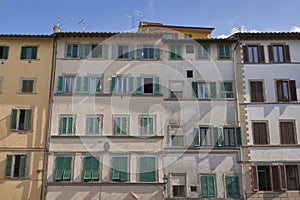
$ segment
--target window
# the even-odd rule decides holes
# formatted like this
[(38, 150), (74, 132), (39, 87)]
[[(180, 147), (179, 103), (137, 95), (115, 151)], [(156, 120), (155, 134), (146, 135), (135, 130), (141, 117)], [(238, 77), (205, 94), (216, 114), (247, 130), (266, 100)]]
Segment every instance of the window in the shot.
[(205, 198), (216, 198), (216, 181), (215, 176), (207, 175), (203, 176), (201, 176), (201, 181), (202, 197)]
[(127, 92), (127, 77), (116, 77), (116, 93), (119, 94), (126, 94)]
[(174, 99), (183, 98), (183, 82), (175, 81), (170, 81), (170, 98)]
[(134, 78), (132, 77), (126, 77), (120, 76), (116, 77), (115, 76), (111, 77), (111, 93), (114, 94), (132, 94), (133, 92), (133, 84)]
[(247, 63), (264, 63), (265, 61), (264, 51), (264, 47), (262, 44), (261, 46), (257, 45), (251, 45), (247, 46), (243, 46), (243, 52), (244, 62)]
[(182, 45), (178, 45), (179, 44), (175, 45), (171, 45), (169, 46), (170, 54), (170, 59), (173, 60), (181, 60), (182, 58)]
[(286, 172), (287, 186), (287, 190), (298, 190), (300, 189), (299, 186), (299, 175), (298, 166), (296, 165), (286, 165)]
[(187, 70), (187, 76), (186, 74), (187, 78), (193, 78), (193, 70)]
[(211, 128), (207, 127), (196, 127), (198, 128), (194, 128), (194, 146), (212, 146), (211, 133)]
[(87, 126), (86, 124), (87, 130), (87, 134), (92, 135), (97, 135), (101, 134), (102, 128), (102, 116), (98, 116), (100, 115), (96, 116), (87, 116)]
[(280, 132), (281, 140), (281, 144), (296, 144), (295, 132), (294, 123), (292, 122), (280, 122)]
[(121, 59), (129, 59), (129, 46), (127, 45), (118, 45), (118, 58)]
[(186, 187), (185, 189), (186, 183), (186, 179), (185, 175), (177, 174), (171, 174), (170, 177), (170, 190), (172, 197), (185, 197), (186, 195)]
[(164, 33), (163, 36), (164, 39), (173, 39), (173, 34), (171, 33)]
[(137, 89), (136, 93), (139, 94), (160, 94), (160, 77), (156, 77), (152, 78), (148, 77), (137, 77)]
[(234, 98), (234, 95), (233, 86), (232, 82), (225, 82), (221, 83), (221, 97), (224, 98)]
[(282, 102), (297, 101), (297, 97), (296, 84), (295, 80), (278, 80), (276, 81), (277, 95), (277, 100), (278, 102)]
[(99, 181), (100, 174), (99, 171), (100, 171), (99, 169), (100, 165), (99, 158), (96, 158), (92, 156), (89, 156), (84, 158), (84, 181), (88, 182), (89, 181)]
[(0, 46), (0, 59), (8, 59), (8, 56), (9, 46)]
[(221, 59), (229, 59), (231, 56), (231, 51), (230, 53), (231, 49), (231, 45), (218, 45), (218, 58)]
[(173, 197), (185, 197), (185, 186), (183, 185), (174, 185), (172, 186), (173, 192)]
[(253, 122), (252, 126), (253, 130), (253, 136), (254, 138), (253, 137), (254, 144), (268, 144), (268, 140), (267, 123), (265, 122)]
[(240, 198), (240, 188), (239, 177), (237, 176), (226, 176), (226, 184), (227, 198)]
[(33, 93), (34, 91), (34, 85), (35, 81), (33, 80), (21, 80), (22, 87), (21, 90), (22, 93)]
[(250, 90), (251, 98), (251, 102), (264, 102), (264, 97), (263, 82), (261, 81), (250, 81)]
[(21, 59), (37, 59), (37, 48), (39, 47), (35, 46), (22, 46), (21, 51)]
[(184, 39), (188, 39), (192, 38), (192, 34), (184, 34)]
[(124, 182), (128, 181), (128, 158), (126, 157), (113, 157), (112, 160), (112, 181), (120, 182)]
[(194, 54), (194, 45), (186, 45), (186, 54)]
[(191, 193), (192, 192), (197, 192), (197, 186), (190, 186)]
[(223, 138), (224, 146), (236, 146), (235, 141), (235, 129), (233, 128), (223, 128)]
[[(72, 93), (74, 91), (75, 77), (76, 76), (59, 76), (58, 79), (58, 88), (57, 93)], [(78, 80), (78, 85), (79, 83), (82, 84), (81, 80)], [(77, 87), (79, 88), (79, 86)], [(86, 87), (85, 85), (84, 87)], [(81, 92), (81, 88), (80, 89)], [(81, 87), (81, 85), (80, 86)]]
[(78, 54), (79, 47), (78, 49), (78, 44), (67, 44), (66, 47), (66, 57), (69, 58), (79, 58), (79, 52)]
[[(83, 93), (98, 94), (102, 92), (102, 77), (100, 76), (94, 75), (96, 76), (77, 76), (76, 79), (75, 92), (78, 93)], [(75, 77), (70, 77), (64, 76), (62, 82), (64, 82), (60, 85), (59, 86), (62, 91), (67, 91), (63, 93), (71, 93), (73, 90), (73, 84)], [(61, 87), (66, 86), (63, 88)]]
[(92, 94), (98, 94), (102, 93), (102, 76), (92, 76), (90, 77), (89, 78), (89, 93)]
[(205, 59), (209, 58), (210, 51), (209, 44), (201, 44), (203, 45), (198, 45), (197, 48), (197, 58), (200, 59)]
[(228, 147), (241, 146), (242, 144), (242, 134), (241, 127), (213, 127), (212, 140), (212, 144), (216, 146), (214, 147), (222, 147), (220, 146)]
[(155, 128), (156, 120), (155, 116), (143, 116), (139, 119), (141, 119), (141, 135), (150, 136), (155, 134)]
[(56, 167), (55, 180), (56, 182), (65, 181), (71, 181), (72, 171), (72, 157), (70, 156), (57, 156), (56, 159)]
[(6, 162), (6, 166), (5, 175), (6, 177), (17, 178), (26, 178), (27, 176), (27, 162), (28, 164), (27, 158), (28, 160), (27, 155), (7, 155)]
[(139, 164), (140, 168), (140, 172), (139, 176), (140, 182), (155, 182), (156, 180), (156, 162), (155, 157), (141, 157), (139, 161), (140, 161)]
[(155, 45), (138, 45), (137, 50), (137, 58), (140, 59), (154, 59), (155, 57), (155, 52), (157, 49), (153, 46)]
[(102, 58), (103, 56), (103, 52), (102, 50), (104, 46), (103, 46), (99, 44), (92, 44), (91, 47), (92, 52), (91, 57), (94, 58)]
[(60, 121), (60, 135), (73, 135), (75, 132), (75, 116), (61, 116)]
[(183, 129), (182, 127), (171, 125), (173, 126), (169, 126), (170, 145), (175, 146), (184, 146), (184, 142)]
[(120, 136), (124, 135), (128, 135), (129, 133), (129, 116), (115, 116), (114, 119), (114, 135)]
[(172, 146), (184, 146), (183, 137), (182, 135), (172, 135), (171, 138), (172, 142)]
[(25, 131), (29, 131), (32, 130), (32, 123), (33, 113), (32, 109), (12, 109), (11, 116), (11, 122), (10, 126), (11, 130)]
[(89, 58), (108, 58), (108, 45), (106, 44), (66, 44), (66, 58), (78, 58), (82, 59)]
[(212, 98), (216, 98), (216, 82), (212, 82), (208, 84), (209, 83), (204, 83), (192, 82), (193, 97), (199, 99), (205, 99)]
[(252, 178), (252, 186), (254, 191), (282, 191), (287, 190), (286, 169), (285, 165), (281, 165), (263, 166), (257, 166), (253, 165), (251, 168)]
[(272, 63), (287, 63), (291, 62), (290, 57), (289, 46), (287, 45), (269, 45), (268, 48), (269, 57), (269, 61)]

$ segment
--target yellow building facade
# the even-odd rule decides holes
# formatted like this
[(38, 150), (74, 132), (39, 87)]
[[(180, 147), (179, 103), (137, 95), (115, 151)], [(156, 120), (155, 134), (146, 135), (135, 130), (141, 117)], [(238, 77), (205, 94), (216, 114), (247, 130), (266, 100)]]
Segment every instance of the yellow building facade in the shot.
[(53, 40), (51, 36), (41, 35), (0, 35), (0, 131), (0, 189), (1, 199), (9, 200), (42, 199), (43, 195), (43, 180), (46, 172), (44, 161), (47, 145), (48, 115), (49, 99), (52, 69)]

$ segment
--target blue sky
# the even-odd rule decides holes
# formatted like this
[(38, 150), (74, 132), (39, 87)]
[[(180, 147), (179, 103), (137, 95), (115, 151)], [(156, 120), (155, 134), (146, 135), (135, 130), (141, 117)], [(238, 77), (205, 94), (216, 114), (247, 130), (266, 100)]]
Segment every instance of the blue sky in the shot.
[(212, 36), (216, 37), (223, 34), (227, 35), (230, 34), (233, 28), (241, 28), (242, 26), (248, 31), (254, 30), (263, 32), (278, 31), (289, 31), (293, 29), (300, 31), (300, 0), (196, 0), (109, 0), (71, 0), (0, 0), (0, 6), (1, 10), (0, 15), (1, 19), (0, 33), (19, 33), (42, 34), (50, 34), (59, 16), (62, 18), (61, 24), (64, 31), (83, 31), (83, 26), (79, 23), (82, 19), (86, 19), (87, 23), (86, 31), (127, 31), (131, 29), (132, 23), (127, 14), (138, 18), (134, 10), (139, 10), (143, 12), (144, 17), (144, 21), (152, 21), (172, 25), (211, 27), (216, 28)]

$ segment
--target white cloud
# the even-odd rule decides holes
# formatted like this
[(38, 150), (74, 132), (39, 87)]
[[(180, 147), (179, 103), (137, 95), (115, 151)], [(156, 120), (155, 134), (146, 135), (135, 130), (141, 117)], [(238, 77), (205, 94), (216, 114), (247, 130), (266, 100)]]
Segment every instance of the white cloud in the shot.
[(300, 32), (300, 27), (296, 26), (293, 26), (290, 31), (293, 32)]
[(218, 36), (217, 37), (217, 38), (222, 39), (229, 37), (231, 35), (227, 35), (223, 34)]
[(227, 35), (225, 34), (223, 34), (216, 37), (219, 38), (226, 38), (233, 34), (238, 33), (244, 33), (248, 32), (253, 33), (257, 33), (261, 32), (255, 29), (251, 29), (249, 32), (247, 29), (243, 24), (241, 27), (235, 27), (231, 29), (231, 33)]

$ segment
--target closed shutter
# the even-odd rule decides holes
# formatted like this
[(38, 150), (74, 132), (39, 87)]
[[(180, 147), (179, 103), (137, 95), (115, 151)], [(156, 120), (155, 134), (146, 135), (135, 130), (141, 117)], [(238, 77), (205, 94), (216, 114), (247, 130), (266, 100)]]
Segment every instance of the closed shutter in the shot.
[(27, 59), (26, 56), (27, 47), (26, 46), (22, 46), (21, 51), (21, 59)]
[(110, 92), (111, 94), (115, 94), (116, 92), (116, 77), (114, 76), (111, 77)]
[(219, 132), (218, 127), (213, 127), (213, 133), (212, 142), (213, 146), (220, 146), (219, 143)]
[(6, 158), (6, 162), (5, 175), (6, 177), (10, 177), (11, 176), (12, 162), (13, 156), (11, 155), (7, 155)]
[(252, 185), (252, 190), (255, 191), (259, 191), (258, 176), (258, 172), (257, 167), (256, 165), (252, 165), (251, 168)]
[(129, 94), (133, 94), (134, 92), (134, 77), (128, 77), (128, 92)]
[(294, 123), (292, 122), (288, 122), (286, 123), (287, 125), (288, 136), (287, 134), (288, 142), (290, 144), (295, 144), (296, 142), (294, 130)]
[(120, 179), (120, 162), (119, 157), (116, 157), (112, 158), (112, 180), (115, 181), (119, 181)]
[(102, 58), (107, 59), (109, 58), (109, 45), (107, 44), (102, 44)]
[(89, 91), (89, 77), (88, 76), (84, 76), (84, 80), (83, 84), (84, 82), (83, 87), (83, 91), (84, 93), (88, 93)]
[(268, 144), (267, 131), (266, 127), (266, 123), (259, 123), (259, 128), (260, 142), (261, 140), (260, 144)]
[(284, 101), (283, 86), (283, 81), (279, 80), (276, 81), (277, 95), (277, 100), (278, 102), (282, 102)]
[(199, 147), (201, 143), (199, 142), (201, 142), (200, 139), (200, 128), (199, 127), (195, 127), (194, 130), (194, 138), (193, 145), (197, 147)]
[(259, 62), (261, 63), (265, 63), (265, 56), (264, 51), (264, 47), (265, 46), (261, 45), (259, 47)]
[(137, 80), (137, 86), (136, 93), (138, 94), (142, 94), (143, 93), (142, 78), (143, 77), (138, 77), (136, 78)]
[(103, 77), (99, 76), (97, 77), (96, 78), (96, 93), (99, 93), (97, 94), (102, 93), (102, 78)]
[(148, 182), (148, 178), (147, 169), (148, 168), (147, 163), (147, 158), (145, 157), (141, 158), (140, 159), (140, 181), (143, 182)]
[(280, 130), (281, 140), (281, 144), (288, 144), (288, 140), (287, 131), (289, 130), (285, 129), (288, 127), (286, 127), (286, 123), (282, 122), (280, 122)]
[(12, 109), (11, 113), (11, 117), (10, 128), (12, 130), (17, 130), (18, 113), (18, 110), (16, 109)]
[(67, 132), (67, 117), (62, 117), (60, 121), (60, 134), (66, 134)]
[(202, 196), (205, 198), (209, 198), (208, 182), (207, 176), (201, 176), (201, 182)]
[(70, 44), (67, 44), (66, 47), (66, 58), (71, 58), (72, 56), (72, 46), (74, 45)]
[(156, 165), (155, 158), (153, 157), (148, 157), (147, 160), (148, 177), (148, 181), (151, 182), (155, 182), (156, 180)]
[(212, 198), (216, 197), (216, 192), (215, 181), (215, 177), (213, 176), (201, 176), (201, 184), (202, 194), (203, 198)]
[(86, 157), (84, 160), (84, 180), (87, 181), (91, 180), (92, 173), (91, 168), (91, 157)]
[(93, 134), (94, 122), (92, 117), (88, 117), (87, 120), (87, 133), (89, 134)]
[(210, 85), (210, 98), (216, 98), (217, 97), (216, 86), (216, 82), (211, 82)]
[(73, 134), (74, 132), (74, 121), (73, 117), (68, 117), (67, 120), (67, 134)]
[(291, 101), (297, 101), (297, 94), (296, 85), (296, 81), (294, 80), (290, 80), (289, 83), (290, 89)]
[(129, 47), (129, 57), (130, 59), (134, 59), (135, 57), (135, 46), (132, 44), (130, 44)]
[(61, 181), (62, 179), (64, 168), (63, 170), (64, 158), (62, 157), (57, 157), (56, 160), (56, 169), (55, 180), (57, 181)]
[(111, 54), (112, 59), (114, 59), (118, 58), (118, 48), (117, 44), (112, 44), (112, 56)]
[(160, 45), (154, 45), (154, 55), (155, 59), (159, 60), (160, 58)]
[(64, 169), (63, 178), (64, 181), (69, 181), (71, 180), (71, 176), (72, 172), (71, 174), (72, 157), (67, 156), (69, 157), (64, 157), (63, 162)]
[(3, 55), (2, 59), (8, 59), (8, 55), (9, 47), (8, 46), (4, 46), (3, 49)]
[(198, 100), (198, 83), (196, 82), (192, 82), (192, 92), (193, 98), (197, 98)]
[(64, 83), (64, 76), (58, 76), (58, 82), (57, 93), (63, 93)]
[(122, 182), (126, 182), (128, 179), (128, 175), (127, 162), (127, 158), (125, 157), (121, 157), (120, 160), (121, 161), (120, 164), (120, 181)]
[(251, 99), (251, 102), (258, 102), (257, 93), (257, 84), (256, 83), (258, 82), (250, 82), (251, 97), (250, 95)]
[(272, 166), (272, 178), (273, 186), (273, 190), (277, 191), (281, 191), (281, 181), (280, 170), (278, 165), (274, 166)]
[(154, 80), (154, 90), (155, 88), (154, 93), (155, 94), (160, 94), (160, 77), (155, 77)]
[(91, 58), (92, 50), (92, 45), (90, 44), (85, 44), (84, 47), (84, 53), (83, 58), (87, 59), (85, 58)]
[(268, 45), (268, 50), (269, 58), (269, 62), (272, 63), (274, 62), (273, 48), (272, 45)]
[(91, 165), (92, 177), (91, 177), (93, 181), (98, 181), (100, 176), (99, 175), (100, 163), (98, 159), (94, 157), (92, 157), (91, 161)]
[(82, 91), (82, 78), (83, 77), (79, 76), (77, 77), (76, 78), (76, 93), (81, 93)]
[(121, 135), (121, 117), (116, 117), (114, 120), (114, 134), (117, 135)]
[(79, 58), (83, 59), (84, 57), (84, 45), (83, 44), (79, 44), (78, 47)]
[(239, 177), (237, 176), (227, 176), (226, 179), (227, 198), (240, 198), (240, 190)]
[(290, 63), (291, 62), (290, 55), (289, 45), (285, 45), (284, 48), (284, 60), (286, 63)]
[(248, 51), (248, 46), (243, 46), (243, 54), (244, 62), (247, 63), (249, 62)]
[(260, 144), (260, 134), (259, 123), (253, 123), (253, 132), (254, 140), (254, 144)]
[(38, 47), (36, 46), (32, 46), (31, 49), (32, 47), (32, 52), (30, 60), (31, 59), (37, 59), (37, 51)]
[(237, 146), (242, 146), (242, 132), (241, 127), (236, 127), (235, 132), (236, 130), (236, 142)]

